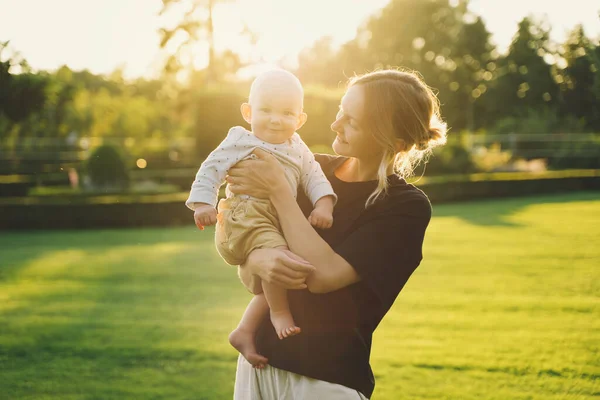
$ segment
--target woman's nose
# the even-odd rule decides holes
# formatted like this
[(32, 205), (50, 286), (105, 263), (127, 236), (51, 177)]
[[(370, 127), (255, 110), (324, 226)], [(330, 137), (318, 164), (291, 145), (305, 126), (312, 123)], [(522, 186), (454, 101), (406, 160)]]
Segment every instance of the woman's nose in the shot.
[(339, 119), (336, 119), (331, 125), (330, 127), (332, 131), (337, 132), (338, 130), (339, 123)]

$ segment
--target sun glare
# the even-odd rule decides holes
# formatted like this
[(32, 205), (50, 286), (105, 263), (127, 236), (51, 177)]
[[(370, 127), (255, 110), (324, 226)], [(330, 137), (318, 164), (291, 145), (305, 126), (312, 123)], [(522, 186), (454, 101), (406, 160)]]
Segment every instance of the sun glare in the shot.
[[(326, 1), (316, 0), (293, 1), (271, 0), (239, 0), (234, 3), (223, 4), (215, 11), (216, 48), (230, 48), (249, 57), (254, 63), (295, 63), (297, 54), (322, 36), (332, 36), (336, 44), (340, 44), (353, 38), (359, 25), (371, 14), (386, 5), (389, 0), (330, 0)], [(256, 37), (257, 42), (253, 43), (241, 33), (245, 24)]]
[[(126, 76), (154, 76), (160, 71), (165, 50), (159, 50), (159, 29), (172, 27), (178, 22), (187, 3), (162, 16), (158, 15), (162, 5), (161, 0), (109, 0), (102, 2), (82, 2), (78, 0), (61, 0), (50, 2), (35, 0), (0, 0), (0, 40), (10, 40), (13, 47), (36, 69), (52, 70), (66, 64), (75, 69), (87, 69), (95, 73), (109, 73), (119, 67), (123, 68)], [(386, 0), (237, 0), (216, 4), (214, 11), (215, 45), (217, 51), (229, 49), (238, 54), (244, 62), (267, 65), (274, 64), (295, 68), (298, 53), (323, 36), (331, 36), (336, 46), (354, 38), (358, 27), (390, 1)], [(583, 0), (572, 0), (568, 8), (543, 0), (506, 0), (504, 7), (497, 8), (492, 0), (472, 0), (468, 6), (474, 14), (482, 16), (500, 51), (507, 47), (516, 29), (517, 21), (527, 14), (548, 15), (554, 34), (560, 41), (567, 30), (579, 22), (584, 24), (589, 35), (594, 36), (600, 34), (597, 23), (598, 8)], [(208, 62), (206, 42), (192, 48), (186, 58), (197, 68), (204, 68)]]

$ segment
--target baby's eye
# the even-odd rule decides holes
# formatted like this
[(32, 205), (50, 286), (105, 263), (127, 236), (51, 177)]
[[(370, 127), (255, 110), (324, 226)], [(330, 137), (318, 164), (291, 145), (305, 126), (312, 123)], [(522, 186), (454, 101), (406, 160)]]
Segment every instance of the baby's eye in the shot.
[(288, 116), (292, 116), (295, 114), (291, 111), (286, 111), (285, 110), (284, 115)]

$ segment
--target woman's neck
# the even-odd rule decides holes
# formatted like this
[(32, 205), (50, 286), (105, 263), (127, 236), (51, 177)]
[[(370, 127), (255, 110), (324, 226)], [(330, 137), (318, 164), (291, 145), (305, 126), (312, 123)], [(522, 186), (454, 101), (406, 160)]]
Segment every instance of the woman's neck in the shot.
[(356, 158), (348, 158), (335, 170), (335, 174), (340, 180), (348, 182), (360, 182), (376, 180), (378, 179), (378, 175), (379, 163), (366, 162)]

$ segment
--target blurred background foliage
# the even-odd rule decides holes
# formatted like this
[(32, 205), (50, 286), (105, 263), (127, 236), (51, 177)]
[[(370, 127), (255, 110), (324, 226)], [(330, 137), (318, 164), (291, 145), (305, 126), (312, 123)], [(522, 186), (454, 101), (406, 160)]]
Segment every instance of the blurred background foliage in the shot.
[[(331, 37), (322, 37), (300, 53), (295, 71), (306, 87), (305, 107), (310, 119), (299, 133), (315, 151), (329, 152), (333, 136), (328, 127), (333, 120), (348, 77), (380, 68), (400, 67), (418, 71), (439, 95), (443, 115), (450, 127), (449, 143), (430, 158), (426, 173), (439, 175), (483, 171), (543, 169), (600, 168), (600, 47), (598, 38), (588, 37), (582, 26), (574, 26), (564, 43), (550, 41), (548, 22), (531, 17), (522, 19), (506, 53), (501, 55), (490, 41), (490, 34), (481, 18), (468, 10), (468, 1), (431, 0), (391, 0), (386, 7), (366, 20), (353, 39), (335, 48)], [(193, 172), (233, 125), (246, 125), (239, 113), (239, 105), (246, 99), (250, 81), (239, 78), (238, 72), (246, 66), (233, 51), (215, 52), (213, 42), (212, 9), (218, 1), (192, 1), (193, 9), (203, 8), (203, 19), (195, 18), (193, 12), (186, 13), (177, 26), (160, 29), (161, 47), (165, 47), (182, 31), (188, 37), (164, 61), (163, 75), (158, 79), (125, 80), (120, 69), (108, 75), (95, 75), (86, 70), (75, 71), (66, 66), (54, 71), (33, 71), (9, 42), (0, 43), (0, 175), (35, 175), (37, 184), (64, 184), (68, 170), (70, 184), (96, 147), (107, 144), (119, 147), (126, 167), (134, 172), (131, 179), (171, 176), (189, 183), (193, 178)], [(208, 42), (209, 65), (199, 71), (184, 62), (185, 46), (195, 41)], [(163, 11), (183, 0), (163, 1)], [(257, 40), (246, 30), (246, 40)]]

